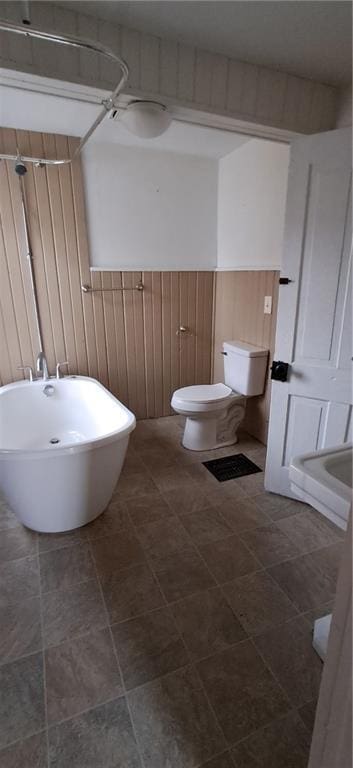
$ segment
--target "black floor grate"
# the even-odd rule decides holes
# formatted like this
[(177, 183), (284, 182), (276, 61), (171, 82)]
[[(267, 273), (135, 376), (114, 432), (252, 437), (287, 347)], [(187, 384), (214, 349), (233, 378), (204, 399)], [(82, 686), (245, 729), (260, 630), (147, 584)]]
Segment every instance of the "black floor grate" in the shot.
[(203, 462), (204, 466), (214, 475), (219, 482), (222, 482), (263, 471), (261, 469), (243, 454), (241, 453), (205, 462)]

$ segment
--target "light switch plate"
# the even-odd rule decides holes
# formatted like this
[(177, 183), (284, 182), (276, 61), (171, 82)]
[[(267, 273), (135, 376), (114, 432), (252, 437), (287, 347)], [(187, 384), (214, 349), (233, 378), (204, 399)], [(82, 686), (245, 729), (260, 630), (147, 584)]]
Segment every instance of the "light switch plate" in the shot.
[(272, 312), (272, 296), (265, 296), (264, 301), (264, 314), (271, 314)]

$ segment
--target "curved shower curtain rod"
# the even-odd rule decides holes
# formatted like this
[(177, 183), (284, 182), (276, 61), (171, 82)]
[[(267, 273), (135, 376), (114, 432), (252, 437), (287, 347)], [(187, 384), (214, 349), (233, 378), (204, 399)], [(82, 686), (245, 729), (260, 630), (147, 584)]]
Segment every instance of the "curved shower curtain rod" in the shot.
[[(119, 65), (122, 75), (119, 81), (109, 97), (102, 100), (103, 109), (102, 109), (93, 123), (82, 138), (72, 157), (52, 160), (44, 158), (30, 157), (21, 155), (21, 161), (26, 162), (33, 163), (37, 165), (51, 165), (58, 166), (71, 163), (81, 152), (86, 143), (107, 114), (114, 106), (116, 98), (121, 91), (127, 81), (129, 73), (129, 68), (124, 60), (110, 49), (100, 43), (70, 35), (60, 35), (33, 28), (24, 27), (20, 25), (0, 20), (0, 30), (36, 38), (51, 42), (91, 51), (99, 54)], [(7, 160), (14, 160), (18, 159), (18, 155), (0, 154), (0, 159)]]

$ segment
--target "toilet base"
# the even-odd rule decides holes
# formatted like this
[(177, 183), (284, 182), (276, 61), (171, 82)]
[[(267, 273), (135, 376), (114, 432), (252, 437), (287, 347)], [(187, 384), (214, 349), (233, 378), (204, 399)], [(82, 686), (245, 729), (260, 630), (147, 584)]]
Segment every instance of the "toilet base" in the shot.
[(194, 416), (187, 416), (185, 426), (182, 442), (182, 445), (189, 450), (198, 451), (207, 451), (236, 444), (238, 440), (237, 435), (238, 428), (244, 417), (246, 400), (236, 395), (230, 403), (227, 409), (222, 411), (216, 415), (212, 414), (205, 416), (205, 414)]

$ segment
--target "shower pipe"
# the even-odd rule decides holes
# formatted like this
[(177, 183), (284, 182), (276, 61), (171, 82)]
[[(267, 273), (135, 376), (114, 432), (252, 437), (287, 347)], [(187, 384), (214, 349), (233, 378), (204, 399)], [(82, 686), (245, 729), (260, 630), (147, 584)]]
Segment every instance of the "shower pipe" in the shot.
[[(80, 154), (83, 148), (91, 136), (100, 124), (106, 115), (114, 106), (115, 100), (127, 81), (129, 73), (129, 68), (124, 60), (109, 48), (97, 42), (91, 40), (70, 35), (59, 35), (55, 33), (47, 32), (38, 29), (26, 27), (13, 23), (0, 20), (0, 30), (56, 43), (97, 53), (109, 60), (119, 65), (122, 74), (119, 81), (109, 97), (102, 100), (103, 109), (102, 109), (93, 123), (81, 139), (79, 144), (71, 158), (49, 159), (37, 157), (21, 156), (21, 161), (26, 162), (33, 163), (37, 165), (51, 165), (58, 166), (72, 163), (75, 158)], [(18, 155), (0, 154), (0, 159), (11, 161), (17, 159)]]

